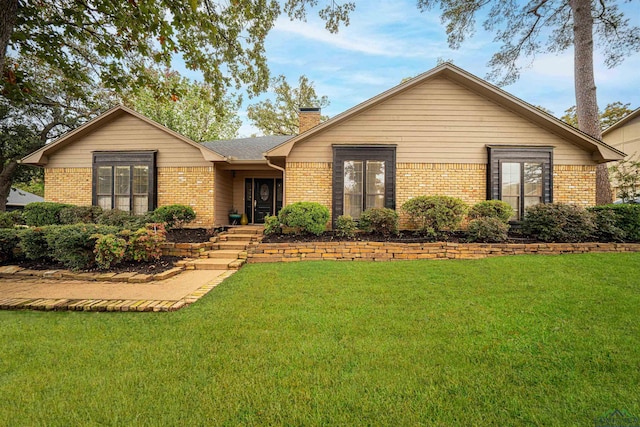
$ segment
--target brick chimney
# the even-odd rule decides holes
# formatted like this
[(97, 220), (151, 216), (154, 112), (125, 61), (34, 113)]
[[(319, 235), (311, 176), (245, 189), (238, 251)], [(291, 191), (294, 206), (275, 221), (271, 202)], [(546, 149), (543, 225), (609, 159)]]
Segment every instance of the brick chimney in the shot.
[(321, 108), (299, 108), (299, 135), (314, 127), (320, 124), (321, 116)]

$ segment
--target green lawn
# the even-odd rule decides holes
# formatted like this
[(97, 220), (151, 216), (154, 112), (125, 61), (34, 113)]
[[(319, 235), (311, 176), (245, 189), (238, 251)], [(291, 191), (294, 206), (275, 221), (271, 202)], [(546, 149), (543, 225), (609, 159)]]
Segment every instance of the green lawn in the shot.
[(640, 417), (640, 254), (594, 254), (586, 255), (504, 257), (477, 261), (341, 262), (248, 265), (193, 306), (173, 313), (0, 312), (0, 425), (388, 425), (593, 425), (594, 418), (617, 407)]

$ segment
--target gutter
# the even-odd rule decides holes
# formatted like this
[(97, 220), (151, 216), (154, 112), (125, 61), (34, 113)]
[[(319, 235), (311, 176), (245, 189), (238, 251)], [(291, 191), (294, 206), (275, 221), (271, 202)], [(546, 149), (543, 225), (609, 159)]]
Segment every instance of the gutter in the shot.
[(273, 168), (282, 172), (283, 186), (283, 207), (286, 206), (286, 169), (271, 163), (270, 159), (265, 156), (267, 163), (267, 165)]

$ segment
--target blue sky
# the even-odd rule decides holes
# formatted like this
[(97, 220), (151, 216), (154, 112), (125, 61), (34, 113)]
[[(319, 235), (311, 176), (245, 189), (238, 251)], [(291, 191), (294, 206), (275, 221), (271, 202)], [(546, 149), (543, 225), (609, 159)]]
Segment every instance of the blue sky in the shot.
[[(357, 6), (351, 17), (351, 24), (336, 34), (329, 33), (313, 11), (309, 14), (307, 22), (291, 21), (285, 16), (280, 17), (268, 36), (266, 46), (269, 65), (272, 75), (284, 74), (292, 85), (296, 84), (299, 76), (303, 74), (313, 81), (318, 95), (327, 95), (331, 103), (323, 112), (331, 117), (398, 84), (404, 77), (415, 76), (436, 66), (438, 58), (452, 60), (454, 64), (482, 78), (490, 72), (487, 63), (500, 46), (493, 42), (493, 35), (483, 31), (479, 24), (475, 35), (464, 42), (459, 50), (449, 50), (438, 8), (428, 13), (420, 13), (414, 0), (368, 0), (356, 2)], [(558, 116), (575, 103), (573, 76), (573, 50), (568, 50), (560, 54), (540, 54), (535, 57), (531, 66), (523, 69), (519, 80), (503, 89), (530, 103), (545, 107)], [(599, 104), (601, 108), (614, 101), (630, 103), (632, 109), (640, 107), (640, 54), (631, 55), (619, 66), (610, 70), (604, 65), (601, 52), (596, 51), (594, 63)], [(247, 105), (269, 97), (268, 93), (256, 99), (245, 99), (243, 108), (239, 113), (244, 123), (239, 132), (240, 138), (257, 132), (249, 123), (244, 110)], [(633, 25), (640, 25), (640, 7), (636, 3), (625, 6), (626, 15)], [(529, 63), (531, 58), (524, 58), (523, 64)]]

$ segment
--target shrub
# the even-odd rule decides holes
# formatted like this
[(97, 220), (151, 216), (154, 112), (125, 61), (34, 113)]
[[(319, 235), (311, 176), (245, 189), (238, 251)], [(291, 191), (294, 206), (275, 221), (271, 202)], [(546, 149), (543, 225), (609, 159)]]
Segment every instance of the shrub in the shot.
[(73, 206), (72, 205), (52, 202), (34, 202), (26, 205), (22, 215), (27, 225), (36, 227), (48, 225), (56, 225), (60, 224), (60, 213), (62, 209)]
[(75, 270), (89, 268), (95, 264), (95, 257), (93, 251), (95, 247), (96, 235), (101, 234), (114, 234), (118, 232), (118, 228), (111, 226), (100, 226), (93, 224), (75, 224), (73, 225), (64, 225), (48, 228), (46, 234), (47, 243), (50, 249), (50, 252), (53, 259), (62, 263), (67, 267)]
[(282, 226), (291, 229), (296, 234), (304, 234), (309, 233), (317, 235), (321, 234), (326, 230), (326, 226), (330, 216), (329, 211), (325, 206), (315, 202), (298, 202), (284, 207), (280, 212), (278, 217)]
[(640, 241), (640, 204), (611, 204), (607, 205), (597, 206), (588, 209), (598, 215), (600, 212), (607, 211), (611, 212), (615, 226), (624, 232), (624, 239), (628, 241), (636, 242)]
[(523, 219), (521, 229), (524, 234), (546, 242), (578, 242), (586, 240), (592, 235), (595, 230), (595, 225), (592, 214), (579, 206), (556, 203), (549, 204), (540, 204), (528, 208)]
[(20, 235), (20, 242), (19, 244), (25, 257), (32, 260), (43, 259), (47, 259), (51, 258), (51, 255), (47, 241), (47, 234), (50, 227), (56, 227), (54, 226), (48, 226), (46, 227), (34, 227), (21, 230)]
[(380, 233), (386, 236), (398, 233), (398, 225), (399, 217), (396, 211), (388, 208), (371, 208), (364, 211), (361, 215), (358, 227), (367, 232)]
[(267, 235), (277, 234), (281, 233), (281, 226), (278, 216), (266, 216), (264, 219), (264, 234)]
[(358, 227), (356, 221), (349, 215), (342, 215), (337, 218), (336, 223), (335, 230), (337, 235), (341, 237), (346, 237), (350, 238), (354, 236), (356, 231)]
[(421, 231), (431, 234), (436, 234), (442, 231), (449, 230), (455, 230), (460, 224), (467, 210), (467, 206), (461, 199), (447, 196), (420, 196), (409, 200), (403, 204), (402, 208), (409, 216), (410, 222)]
[(98, 218), (97, 223), (99, 224), (119, 227), (121, 229), (127, 229), (136, 230), (143, 227), (148, 223), (153, 223), (154, 221), (152, 218), (153, 213), (148, 213), (144, 215), (132, 215), (128, 212), (115, 209), (103, 211), (101, 215)]
[(92, 223), (95, 223), (102, 213), (102, 209), (98, 206), (69, 206), (60, 210), (59, 216), (61, 224)]
[(24, 224), (24, 220), (23, 220), (21, 212), (16, 210), (17, 211), (0, 212), (0, 228), (13, 228), (15, 225)]
[(18, 230), (10, 229), (0, 229), (0, 261), (3, 262), (9, 260), (13, 258), (13, 253), (14, 249), (18, 246), (19, 240), (18, 234)]
[(500, 200), (487, 200), (475, 204), (470, 210), (468, 215), (470, 219), (491, 218), (496, 218), (506, 223), (513, 216), (513, 208), (507, 203)]
[(128, 239), (126, 256), (135, 261), (141, 261), (145, 262), (159, 259), (162, 254), (162, 245), (166, 240), (166, 232), (163, 223), (150, 223), (134, 232), (124, 234)]
[(127, 244), (126, 240), (113, 234), (109, 234), (105, 235), (93, 235), (96, 239), (94, 251), (96, 264), (103, 269), (109, 269), (111, 266), (119, 264), (124, 258), (126, 252)]
[(498, 243), (506, 241), (508, 238), (508, 231), (510, 227), (508, 224), (498, 217), (490, 217), (484, 216), (470, 221), (468, 226), (467, 233), (468, 240), (471, 242), (475, 242)]
[(618, 218), (615, 211), (608, 209), (597, 209), (589, 208), (588, 210), (592, 212), (594, 223), (595, 221), (595, 229), (592, 236), (595, 240), (603, 242), (620, 242), (625, 241), (627, 233), (618, 226)]
[(181, 228), (186, 224), (193, 221), (195, 219), (196, 215), (193, 209), (189, 206), (175, 204), (173, 205), (163, 206), (156, 209), (151, 216), (152, 222), (160, 223), (159, 222), (165, 223), (167, 228)]

